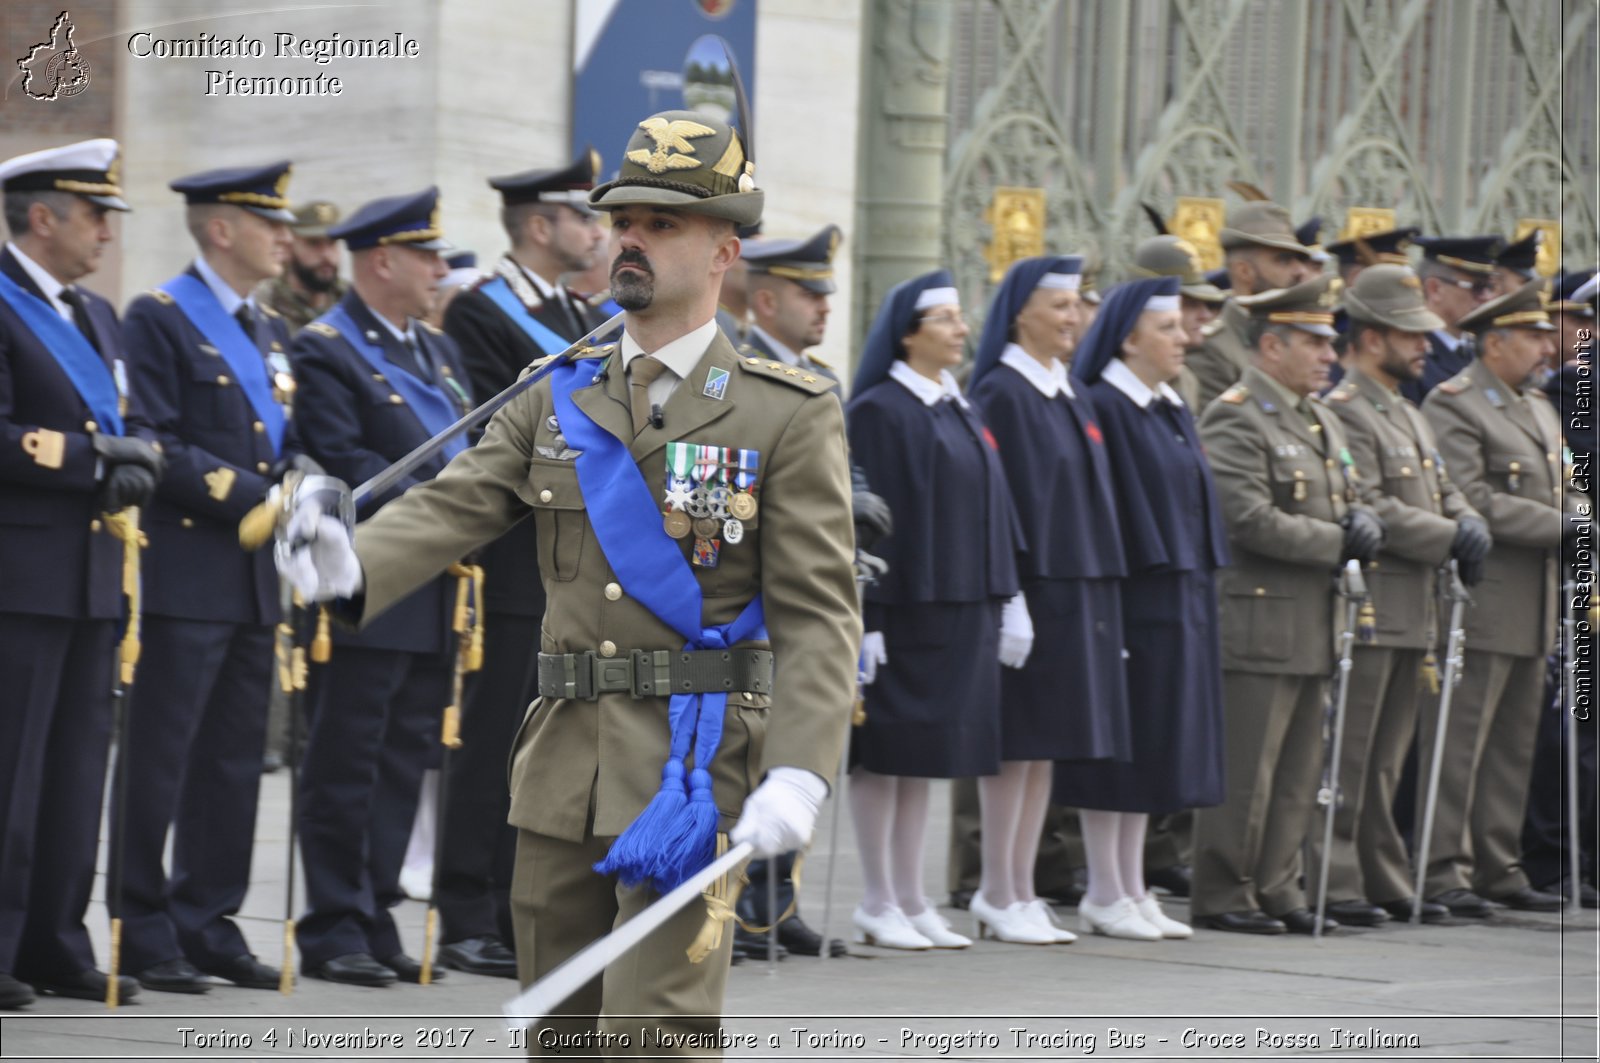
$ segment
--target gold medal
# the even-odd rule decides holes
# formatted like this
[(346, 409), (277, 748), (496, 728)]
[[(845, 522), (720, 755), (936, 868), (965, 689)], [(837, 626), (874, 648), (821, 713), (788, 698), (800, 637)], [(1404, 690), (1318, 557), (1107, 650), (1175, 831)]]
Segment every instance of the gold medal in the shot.
[(758, 509), (758, 505), (753, 495), (747, 492), (739, 492), (734, 495), (728, 504), (731, 515), (741, 521), (747, 521), (754, 517)]
[(721, 522), (711, 517), (702, 517), (693, 521), (692, 527), (697, 538), (709, 540), (717, 537), (721, 529)]
[(682, 539), (688, 536), (692, 527), (692, 521), (685, 512), (674, 510), (664, 514), (663, 526), (666, 533), (674, 539)]

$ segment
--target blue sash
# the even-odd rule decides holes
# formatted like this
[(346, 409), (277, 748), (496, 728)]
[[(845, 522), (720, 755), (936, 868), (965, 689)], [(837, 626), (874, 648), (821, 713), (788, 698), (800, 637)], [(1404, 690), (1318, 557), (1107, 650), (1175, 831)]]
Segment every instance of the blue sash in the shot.
[[(429, 436), (437, 435), (454, 424), (462, 412), (443, 391), (424, 381), (385, 357), (381, 346), (370, 343), (343, 306), (339, 305), (317, 320), (334, 327), (354, 350), (387, 379), (402, 396)], [(445, 460), (452, 458), (467, 446), (465, 438), (458, 433), (444, 445)], [(425, 357), (419, 345), (418, 358)]]
[(54, 307), (0, 272), (0, 300), (5, 301), (56, 361), (90, 411), (102, 431), (119, 436), (125, 433), (119, 411), (119, 396), (116, 380), (101, 356), (78, 329), (61, 317)]
[[(571, 399), (572, 390), (593, 380), (580, 364), (564, 363), (552, 375), (551, 393), (556, 414), (571, 447), (581, 452), (574, 462), (588, 515), (603, 552), (625, 592), (685, 638), (684, 650), (724, 649), (745, 640), (766, 638), (762, 598), (758, 593), (731, 623), (710, 627), (702, 626), (702, 591), (677, 543), (665, 533), (652, 492), (625, 444), (592, 421)], [(616, 841), (596, 870), (632, 885), (647, 879), (663, 894), (714, 859), (717, 814), (709, 769), (720, 743), (727, 697), (725, 692), (673, 693), (669, 703), (670, 746), (659, 793)], [(685, 762), (692, 748), (694, 769), (686, 773)]]
[(283, 408), (273, 397), (273, 390), (262, 353), (235, 318), (226, 313), (213, 291), (200, 279), (184, 272), (159, 287), (171, 296), (178, 307), (201, 334), (214, 345), (232, 370), (251, 407), (265, 426), (275, 455), (281, 453), (286, 421)]
[(534, 318), (511, 290), (504, 277), (497, 276), (477, 289), (485, 295), (516, 324), (520, 327), (541, 351), (547, 355), (557, 354), (567, 349), (570, 343)]

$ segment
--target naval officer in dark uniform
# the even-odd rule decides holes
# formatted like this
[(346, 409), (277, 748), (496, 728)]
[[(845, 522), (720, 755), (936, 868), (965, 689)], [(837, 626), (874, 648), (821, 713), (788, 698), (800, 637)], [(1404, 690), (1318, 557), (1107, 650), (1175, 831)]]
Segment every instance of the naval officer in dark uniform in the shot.
[[(34, 990), (87, 999), (104, 999), (107, 977), (97, 969), (84, 918), (93, 882), (112, 710), (110, 699), (114, 645), (123, 615), (123, 546), (111, 533), (103, 516), (147, 501), (164, 464), (152, 445), (125, 434), (125, 377), (118, 321), (110, 303), (76, 285), (95, 270), (111, 234), (106, 212), (129, 209), (121, 197), (117, 142), (101, 138), (24, 155), (0, 163), (0, 187), (9, 239), (0, 255), (0, 673), (8, 688), (8, 704), (0, 716), (0, 1008), (30, 1004)], [(137, 993), (135, 981), (122, 978), (120, 993)]]
[(1459, 326), (1460, 320), (1489, 298), (1494, 285), (1494, 256), (1503, 243), (1496, 235), (1465, 237), (1416, 237), (1413, 242), (1424, 251), (1417, 268), (1428, 309), (1443, 320), (1443, 326), (1429, 333), (1429, 350), (1420, 382), (1402, 382), (1401, 393), (1419, 407), (1426, 394), (1441, 382), (1455, 376), (1471, 363), (1473, 352), (1472, 338)]
[[(440, 964), (454, 969), (508, 978), (515, 977), (509, 892), (515, 854), (515, 832), (507, 822), (509, 795), (502, 773), (505, 750), (538, 692), (535, 659), (528, 649), (536, 645), (546, 601), (537, 566), (538, 546), (535, 521), (522, 521), (484, 551), (486, 620), (483, 669), (469, 679), (462, 716), (462, 747), (451, 757), (435, 897), (441, 919)], [(489, 179), (502, 198), (502, 219), (512, 245), (490, 275), (452, 298), (442, 327), (458, 343), (474, 394), (485, 400), (505, 388), (533, 361), (559, 352), (606, 318), (560, 282), (562, 274), (587, 270), (600, 255), (601, 226), (586, 200), (596, 176), (597, 160), (590, 150), (567, 166)]]
[[(128, 801), (113, 812), (126, 819), (123, 963), (150, 990), (203, 993), (210, 973), (251, 988), (277, 989), (279, 971), (256, 961), (234, 920), (248, 890), (273, 656), (274, 625), (280, 620), (279, 586), (269, 551), (246, 553), (239, 547), (239, 521), (291, 466), (304, 463), (287, 414), (292, 390), (286, 324), (251, 293), (283, 270), (289, 243), (288, 162), (212, 171), (174, 180), (169, 187), (185, 196), (187, 225), (200, 251), (189, 269), (130, 303), (123, 328), (134, 389), (141, 399), (142, 423), (161, 444), (169, 468), (145, 516), (143, 667), (131, 700)], [(169, 828), (173, 847), (171, 878), (162, 869)]]
[[(336, 633), (331, 662), (312, 670), (310, 730), (300, 782), (299, 824), (309, 908), (298, 924), (298, 941), (306, 973), (333, 981), (374, 986), (419, 979), (420, 964), (405, 954), (389, 909), (402, 899), (398, 878), (413, 821), (422, 775), (438, 742), (440, 715), (450, 696), (452, 638), (446, 580), (435, 577), (360, 634)], [(446, 268), (439, 252), (449, 247), (439, 227), (437, 189), (368, 202), (329, 232), (344, 241), (353, 261), (353, 288), (335, 309), (304, 328), (293, 344), (299, 428), (310, 452), (329, 473), (356, 484), (378, 473), (471, 408), (456, 343), (422, 322)], [(418, 482), (430, 479), (466, 442), (461, 440), (362, 510), (364, 517)]]

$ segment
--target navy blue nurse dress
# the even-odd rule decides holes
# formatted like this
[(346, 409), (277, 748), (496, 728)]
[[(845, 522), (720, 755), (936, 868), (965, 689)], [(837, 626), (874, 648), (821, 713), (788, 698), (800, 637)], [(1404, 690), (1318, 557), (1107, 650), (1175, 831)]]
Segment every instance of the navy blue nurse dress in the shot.
[(1128, 759), (1131, 747), (1124, 663), (1120, 580), (1126, 571), (1107, 451), (1091, 400), (1085, 394), (1046, 396), (1017, 369), (1002, 362), (980, 378), (972, 394), (993, 432), (1022, 527), (1027, 552), (1018, 565), (1035, 633), (1034, 647), (1023, 669), (1001, 669), (1001, 760), (1067, 760)]
[(1132, 742), (1132, 760), (1075, 765), (1056, 772), (1054, 800), (1090, 809), (1161, 814), (1220, 804), (1224, 796), (1224, 754), (1219, 635), (1214, 570), (1228, 563), (1226, 536), (1214, 483), (1189, 411), (1158, 396), (1144, 409), (1104, 378), (1088, 387), (1098, 414), (1112, 468), (1129, 575), (1122, 588)]
[(1015, 555), (1020, 543), (1015, 514), (992, 437), (974, 409), (946, 399), (928, 407), (905, 386), (890, 377), (854, 396), (847, 411), (851, 454), (892, 510), (895, 530), (873, 548), (889, 565), (887, 576), (866, 590), (866, 630), (883, 632), (888, 660), (865, 691), (866, 721), (852, 736), (851, 761), (879, 774), (939, 778), (997, 774), (1000, 757), (998, 631), (1001, 606), (1019, 590)]

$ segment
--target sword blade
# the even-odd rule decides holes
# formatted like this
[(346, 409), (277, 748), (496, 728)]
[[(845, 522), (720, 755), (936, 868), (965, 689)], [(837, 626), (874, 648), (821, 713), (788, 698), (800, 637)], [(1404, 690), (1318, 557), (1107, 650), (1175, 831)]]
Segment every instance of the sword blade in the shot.
[(741, 843), (650, 905), (626, 923), (588, 945), (502, 1007), (506, 1019), (517, 1028), (529, 1028), (663, 924), (680, 910), (698, 898), (714, 880), (731, 871), (755, 852), (749, 843)]
[(596, 344), (600, 338), (623, 324), (624, 313), (619, 312), (558, 354), (538, 370), (518, 380), (417, 447), (396, 462), (355, 488), (353, 492), (354, 504), (358, 507), (370, 499), (388, 490), (433, 457), (452, 439), (486, 421), (501, 408), (540, 380), (584, 347)]

